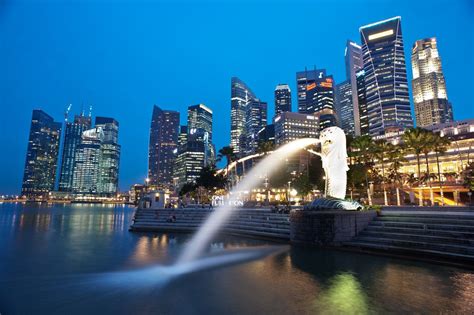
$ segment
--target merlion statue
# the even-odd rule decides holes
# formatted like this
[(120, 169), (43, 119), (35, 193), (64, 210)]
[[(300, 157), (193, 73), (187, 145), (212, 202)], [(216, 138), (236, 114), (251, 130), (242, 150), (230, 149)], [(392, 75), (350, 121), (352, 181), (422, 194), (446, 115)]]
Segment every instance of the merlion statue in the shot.
[(313, 210), (331, 210), (335, 209), (352, 210), (359, 210), (363, 209), (362, 205), (354, 201), (348, 200), (344, 200), (346, 194), (347, 180), (347, 172), (349, 169), (347, 161), (346, 137), (342, 129), (338, 127), (327, 127), (320, 133), (321, 153), (310, 151), (320, 156), (322, 160), (322, 165), (325, 172), (325, 197), (317, 199), (306, 205), (304, 209)]
[(322, 165), (325, 172), (325, 197), (332, 197), (342, 199), (344, 199), (346, 194), (347, 176), (347, 172), (349, 169), (347, 161), (346, 137), (342, 129), (338, 127), (328, 127), (321, 132), (320, 136)]

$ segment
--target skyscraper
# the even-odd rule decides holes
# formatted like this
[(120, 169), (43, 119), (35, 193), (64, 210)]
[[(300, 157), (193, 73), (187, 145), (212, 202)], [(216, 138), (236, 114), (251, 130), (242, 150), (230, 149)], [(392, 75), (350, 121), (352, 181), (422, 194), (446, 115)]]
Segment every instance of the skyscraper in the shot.
[(91, 128), (91, 118), (82, 114), (75, 116), (73, 122), (67, 122), (66, 125), (64, 135), (64, 141), (62, 155), (62, 160), (60, 172), (59, 191), (72, 192), (73, 188), (73, 180), (75, 160), (75, 156), (77, 147), (81, 142), (83, 132)]
[[(345, 52), (346, 79), (350, 83), (351, 89), (350, 96), (351, 100), (352, 111), (353, 121), (353, 134), (357, 136), (361, 135), (360, 126), (360, 122), (359, 107), (357, 89), (357, 81), (356, 74), (363, 69), (362, 48), (356, 43), (348, 40), (346, 45)], [(349, 97), (349, 95), (345, 96)]]
[(59, 122), (55, 122), (53, 118), (41, 110), (33, 110), (29, 136), (25, 166), (21, 193), (29, 199), (43, 198), (47, 197), (48, 193), (54, 189), (59, 147), (59, 142), (62, 124)]
[(189, 130), (194, 129), (200, 128), (208, 133), (210, 143), (212, 140), (212, 124), (213, 114), (212, 110), (203, 104), (196, 104), (198, 105), (188, 106), (188, 126)]
[(416, 122), (418, 127), (428, 127), (436, 124), (452, 122), (453, 118), (452, 106), (448, 100), (445, 80), (438, 51), (436, 37), (416, 41), (413, 45), (411, 59), (412, 63), (413, 77), (412, 83)]
[(245, 126), (244, 139), (240, 142), (243, 143), (244, 151), (246, 155), (252, 154), (256, 152), (259, 144), (258, 132), (267, 125), (267, 103), (259, 100), (253, 100), (246, 105), (245, 121)]
[(275, 103), (275, 116), (278, 115), (283, 112), (291, 112), (291, 92), (290, 88), (288, 84), (278, 84), (275, 89), (274, 93)]
[(396, 17), (364, 26), (360, 28), (365, 76), (366, 95), (370, 135), (374, 136), (379, 135), (383, 135), (388, 132), (395, 131), (399, 131), (413, 126), (410, 105), (402, 34), (400, 17)]
[(82, 133), (81, 143), (76, 148), (73, 178), (73, 193), (80, 195), (95, 195), (99, 193), (100, 167), (100, 163), (102, 155), (101, 145), (104, 138), (104, 134), (101, 127), (97, 127), (92, 129), (87, 130)]
[(244, 146), (245, 144), (240, 141), (245, 138), (244, 133), (245, 133), (246, 109), (247, 104), (256, 99), (257, 99), (255, 95), (247, 85), (243, 81), (236, 77), (232, 77), (231, 80), (231, 140), (230, 145), (233, 149), (234, 153), (241, 156), (244, 152)]
[(336, 110), (339, 118), (340, 126), (348, 136), (349, 135), (355, 136), (355, 127), (354, 112), (352, 88), (351, 81), (347, 80), (341, 83), (337, 84), (335, 90), (336, 106)]
[(119, 167), (121, 146), (118, 143), (118, 138), (119, 124), (115, 119), (106, 117), (95, 117), (95, 128), (101, 128), (103, 132), (103, 139), (101, 145), (101, 157), (99, 165), (100, 174), (98, 186), (98, 192), (103, 195), (107, 196), (111, 196), (117, 193), (119, 177)]
[(369, 125), (367, 105), (366, 97), (365, 78), (365, 71), (363, 70), (358, 71), (356, 74), (357, 95), (358, 103), (359, 121), (360, 135), (369, 135)]
[(334, 83), (332, 75), (327, 75), (325, 69), (319, 69), (309, 70), (305, 69), (305, 71), (297, 72), (298, 100), (298, 112), (304, 114), (317, 115), (319, 118), (319, 129), (321, 130), (329, 126), (333, 126), (337, 125), (337, 121), (336, 114), (334, 110), (334, 90), (333, 83)]
[(180, 122), (179, 112), (173, 111), (163, 110), (159, 107), (155, 105), (153, 111), (150, 132), (149, 152), (148, 175), (151, 185), (168, 185), (172, 183), (173, 175), (173, 167), (178, 144), (179, 121)]

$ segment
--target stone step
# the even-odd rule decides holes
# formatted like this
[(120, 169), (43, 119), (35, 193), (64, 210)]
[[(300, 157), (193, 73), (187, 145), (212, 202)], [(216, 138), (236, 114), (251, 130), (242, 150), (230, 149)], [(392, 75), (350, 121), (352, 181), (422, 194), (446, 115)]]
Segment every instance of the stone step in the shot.
[[(280, 238), (289, 238), (289, 230), (281, 229), (267, 228), (244, 227), (237, 225), (230, 225), (223, 228), (223, 230), (227, 232), (247, 234), (254, 234), (256, 235), (261, 234), (265, 234), (268, 236), (277, 236)], [(187, 224), (167, 223), (159, 224), (159, 225), (147, 223), (142, 223), (133, 225), (132, 230), (140, 230), (145, 229), (150, 231), (155, 230), (166, 230), (193, 231), (200, 227), (199, 225)]]
[(359, 240), (355, 240), (344, 243), (345, 246), (380, 251), (386, 251), (390, 253), (404, 253), (417, 256), (421, 256), (425, 255), (445, 258), (458, 260), (469, 261), (474, 262), (474, 255), (462, 254), (450, 252), (424, 249), (408, 247), (391, 245), (380, 243), (367, 242)]
[(426, 229), (414, 228), (407, 228), (376, 226), (369, 225), (366, 229), (366, 231), (377, 232), (387, 232), (412, 234), (431, 235), (436, 236), (453, 237), (457, 238), (457, 237), (469, 239), (474, 239), (474, 233), (465, 232), (461, 231), (443, 230)]
[(440, 223), (444, 224), (459, 225), (471, 225), (474, 227), (474, 219), (464, 219), (446, 218), (414, 217), (402, 217), (386, 216), (382, 216), (374, 219), (374, 221), (379, 222), (407, 222), (414, 223), (435, 224)]
[(474, 226), (470, 225), (462, 225), (440, 224), (427, 224), (416, 222), (417, 223), (409, 222), (403, 222), (385, 221), (387, 222), (381, 221), (372, 221), (369, 226), (387, 227), (408, 228), (428, 229), (433, 230), (447, 230), (463, 232), (474, 233)]
[(358, 236), (352, 240), (355, 241), (361, 241), (363, 242), (383, 244), (396, 246), (407, 247), (415, 249), (433, 250), (443, 252), (449, 252), (461, 254), (466, 255), (474, 255), (474, 246), (467, 246), (450, 244), (438, 243), (431, 243), (420, 241), (415, 241), (402, 239), (390, 238), (374, 237), (362, 236)]
[(435, 236), (429, 235), (425, 235), (421, 233), (414, 233), (410, 234), (406, 233), (400, 233), (390, 232), (382, 231), (384, 232), (377, 231), (363, 230), (358, 236), (366, 236), (380, 238), (391, 238), (407, 240), (420, 241), (437, 244), (441, 243), (448, 244), (456, 244), (470, 246), (474, 246), (474, 239), (469, 239), (458, 237)]
[[(231, 220), (226, 223), (226, 225), (230, 225), (234, 224), (251, 227), (264, 227), (279, 228), (289, 230), (289, 226), (290, 226), (289, 222), (274, 223), (265, 221), (263, 222), (257, 222), (249, 220), (250, 221), (244, 220)], [(163, 223), (171, 223), (188, 224), (201, 225), (204, 221), (193, 220), (179, 219), (175, 222), (168, 222), (164, 219), (158, 220), (160, 219), (148, 219), (144, 220), (140, 219), (136, 219), (133, 224), (139, 224), (143, 223), (159, 225)]]

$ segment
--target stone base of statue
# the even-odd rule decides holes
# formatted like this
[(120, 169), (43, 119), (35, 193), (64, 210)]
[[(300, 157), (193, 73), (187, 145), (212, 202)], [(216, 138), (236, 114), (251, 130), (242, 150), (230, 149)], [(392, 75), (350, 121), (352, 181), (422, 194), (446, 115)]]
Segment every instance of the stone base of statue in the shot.
[(297, 244), (324, 246), (340, 246), (344, 242), (349, 241), (367, 227), (371, 220), (377, 216), (376, 211), (346, 211), (349, 210), (362, 210), (363, 208), (359, 203), (335, 198), (321, 198), (315, 200), (309, 204), (302, 210), (293, 210), (290, 214), (290, 239), (292, 243)]
[(346, 200), (332, 197), (325, 197), (323, 198), (319, 198), (304, 206), (304, 210), (337, 210), (335, 209), (342, 210), (352, 210), (359, 211), (365, 208), (359, 203), (355, 201), (350, 200)]

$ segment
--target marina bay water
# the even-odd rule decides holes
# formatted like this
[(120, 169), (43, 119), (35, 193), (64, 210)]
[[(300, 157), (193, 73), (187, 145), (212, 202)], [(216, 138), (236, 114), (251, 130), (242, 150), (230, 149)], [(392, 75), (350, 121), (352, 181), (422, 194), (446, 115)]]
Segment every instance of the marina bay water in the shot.
[[(36, 313), (65, 314), (103, 313), (108, 314), (259, 314), (370, 313), (376, 314), (393, 312), (418, 313), (472, 313), (474, 306), (474, 275), (467, 270), (384, 257), (346, 252), (293, 247), (287, 251), (261, 259), (215, 269), (208, 269), (187, 274), (168, 283), (161, 281), (151, 282), (133, 277), (133, 271), (150, 269), (176, 260), (191, 236), (186, 234), (132, 233), (128, 231), (134, 208), (126, 206), (92, 205), (34, 205), (0, 203), (0, 314)], [(275, 244), (257, 240), (216, 235), (205, 250), (217, 253), (225, 249), (244, 249)], [(110, 286), (109, 274), (117, 275), (123, 272), (128, 278), (119, 278)], [(166, 275), (158, 272), (154, 276), (164, 280)]]

